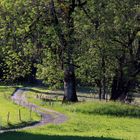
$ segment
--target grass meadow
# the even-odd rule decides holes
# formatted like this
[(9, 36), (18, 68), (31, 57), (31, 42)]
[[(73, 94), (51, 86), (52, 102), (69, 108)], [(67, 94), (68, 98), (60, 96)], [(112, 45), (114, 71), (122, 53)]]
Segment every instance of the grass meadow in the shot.
[[(2, 129), (12, 128), (16, 127), (21, 126), (21, 127), (29, 123), (32, 123), (34, 121), (38, 121), (40, 118), (36, 113), (32, 112), (31, 116), (30, 114), (30, 110), (27, 109), (15, 104), (15, 103), (12, 102), (11, 97), (12, 93), (16, 90), (15, 89), (14, 87), (6, 86), (8, 87), (4, 86), (0, 86), (0, 127), (4, 128)], [(21, 118), (19, 118), (19, 111), (20, 109)]]
[[(29, 91), (26, 95), (29, 101), (39, 105), (40, 106), (58, 111), (65, 114), (68, 118), (68, 119), (65, 123), (58, 125), (49, 124), (44, 126), (38, 127), (33, 129), (29, 129), (15, 132), (11, 132), (0, 134), (0, 140), (123, 140), (121, 139), (128, 140), (140, 140), (140, 108), (136, 106), (129, 105), (116, 102), (107, 102), (103, 101), (101, 102), (96, 100), (88, 101), (81, 102), (73, 104), (62, 104), (58, 96), (57, 98), (56, 98), (50, 102), (49, 100), (47, 101), (42, 100), (38, 98), (39, 94), (41, 94), (50, 98), (51, 94), (47, 95), (47, 90), (36, 88), (36, 89)], [(13, 107), (16, 105), (13, 105), (9, 100), (8, 105), (9, 106)], [(29, 115), (25, 115), (25, 119), (27, 117)]]

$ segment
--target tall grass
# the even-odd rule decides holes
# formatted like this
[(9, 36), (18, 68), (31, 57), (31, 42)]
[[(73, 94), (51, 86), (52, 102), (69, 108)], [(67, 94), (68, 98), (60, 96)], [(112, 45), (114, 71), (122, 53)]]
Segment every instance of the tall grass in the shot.
[[(108, 115), (120, 117), (135, 117), (140, 118), (140, 107), (136, 106), (129, 105), (118, 102), (106, 102), (108, 103), (103, 102), (99, 102), (95, 101), (95, 102), (82, 103), (78, 104), (75, 105), (75, 109), (74, 111), (76, 112), (80, 112), (86, 114), (92, 114), (90, 115), (94, 114), (103, 115)], [(71, 111), (73, 111), (73, 110), (74, 109), (70, 110)]]

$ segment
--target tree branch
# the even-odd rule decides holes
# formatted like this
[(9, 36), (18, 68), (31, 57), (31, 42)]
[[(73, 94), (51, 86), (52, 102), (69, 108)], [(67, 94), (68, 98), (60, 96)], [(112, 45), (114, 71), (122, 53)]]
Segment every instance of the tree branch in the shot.
[(88, 17), (91, 22), (95, 27), (96, 30), (99, 28), (100, 24), (98, 19), (94, 19), (89, 15), (89, 11), (91, 10), (87, 9), (87, 11), (84, 6), (86, 3), (87, 5), (87, 1), (86, 1), (82, 3), (81, 0), (78, 0), (79, 4), (79, 6), (83, 11), (87, 17)]

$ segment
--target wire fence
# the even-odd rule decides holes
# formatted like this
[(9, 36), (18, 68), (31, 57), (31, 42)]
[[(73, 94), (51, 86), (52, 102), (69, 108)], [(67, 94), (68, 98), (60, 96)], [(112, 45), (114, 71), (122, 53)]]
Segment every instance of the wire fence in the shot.
[[(10, 112), (6, 112), (8, 113), (4, 116), (1, 116), (0, 114), (0, 130), (3, 130), (1, 129), (11, 126), (15, 126), (13, 125), (17, 126), (17, 125), (27, 121), (30, 122), (33, 120), (33, 113), (32, 115), (33, 109), (31, 108), (28, 113), (26, 111), (26, 115), (24, 111), (21, 110), (23, 109), (19, 109), (18, 108), (17, 113), (13, 112), (8, 111)], [(29, 117), (25, 118), (25, 115)], [(14, 119), (17, 118), (17, 120)]]

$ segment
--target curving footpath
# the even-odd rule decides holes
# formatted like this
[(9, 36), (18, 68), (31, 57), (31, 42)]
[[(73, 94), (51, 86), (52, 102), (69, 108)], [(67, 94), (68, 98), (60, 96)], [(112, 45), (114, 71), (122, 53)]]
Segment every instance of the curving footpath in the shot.
[(13, 101), (15, 103), (19, 105), (27, 108), (32, 110), (33, 111), (37, 113), (41, 116), (41, 120), (34, 124), (29, 126), (30, 125), (20, 128), (12, 129), (4, 130), (0, 130), (1, 133), (5, 132), (14, 131), (25, 129), (32, 128), (48, 124), (49, 123), (56, 124), (54, 125), (60, 124), (66, 121), (67, 119), (67, 117), (65, 115), (53, 110), (48, 109), (41, 107), (38, 106), (38, 105), (31, 103), (27, 102), (26, 95), (25, 97), (26, 92), (30, 89), (28, 88), (19, 88), (21, 89), (17, 89), (13, 94), (11, 98)]

